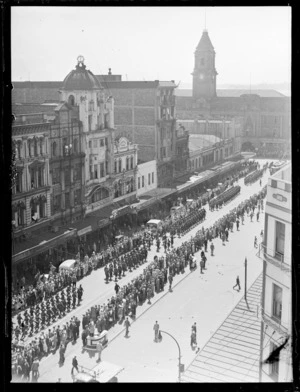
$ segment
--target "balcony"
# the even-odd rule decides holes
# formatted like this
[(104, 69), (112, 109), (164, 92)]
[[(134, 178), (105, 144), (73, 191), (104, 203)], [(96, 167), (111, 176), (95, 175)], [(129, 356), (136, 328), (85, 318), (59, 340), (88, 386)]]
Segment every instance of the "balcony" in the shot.
[(285, 335), (289, 333), (288, 329), (284, 326), (281, 324), (281, 320), (277, 319), (277, 318), (270, 315), (266, 313), (263, 313), (262, 317), (265, 324), (266, 324), (271, 327), (271, 328), (277, 332), (282, 335)]
[(285, 255), (280, 254), (276, 252), (274, 253), (274, 249), (266, 248), (266, 247), (262, 242), (259, 246), (259, 249), (257, 254), (256, 254), (259, 258), (268, 262), (281, 269), (282, 271), (289, 272), (291, 271), (291, 258)]

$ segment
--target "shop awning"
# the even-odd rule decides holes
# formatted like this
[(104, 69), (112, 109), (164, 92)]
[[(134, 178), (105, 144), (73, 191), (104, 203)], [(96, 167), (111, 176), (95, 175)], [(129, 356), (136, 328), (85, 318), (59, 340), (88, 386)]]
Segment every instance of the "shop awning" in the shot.
[(111, 215), (114, 208), (113, 204), (111, 204), (93, 212), (89, 213), (82, 221), (72, 224), (72, 228), (73, 226), (77, 231), (77, 235), (80, 236), (86, 234), (104, 226), (109, 223), (109, 220)]
[[(27, 248), (17, 253), (12, 256), (12, 262), (18, 262), (27, 258), (33, 257), (51, 248), (58, 246), (76, 235), (76, 230), (72, 228), (69, 229), (64, 229), (64, 232), (60, 234), (48, 232), (42, 233), (38, 236), (34, 236), (20, 245), (24, 245), (22, 246)], [(34, 246), (29, 247), (28, 243)], [(17, 244), (16, 248), (20, 247)], [(32, 244), (36, 243), (36, 245)]]

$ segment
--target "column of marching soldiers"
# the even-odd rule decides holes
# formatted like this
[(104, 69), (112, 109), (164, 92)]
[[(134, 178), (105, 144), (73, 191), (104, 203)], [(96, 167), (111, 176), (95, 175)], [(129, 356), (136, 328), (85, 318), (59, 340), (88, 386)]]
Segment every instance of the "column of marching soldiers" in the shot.
[[(224, 235), (228, 240), (228, 231), (239, 218), (244, 216), (248, 209), (263, 208), (262, 201), (266, 194), (266, 186), (258, 195), (254, 195), (215, 223), (211, 228), (199, 230), (196, 235), (175, 249), (173, 246), (175, 233), (183, 235), (205, 219), (206, 212), (203, 208), (199, 210), (197, 207), (191, 211), (170, 229), (170, 237), (168, 238), (165, 231), (161, 236), (166, 255), (159, 258), (155, 256), (154, 260), (146, 267), (141, 275), (128, 284), (120, 288), (117, 282), (127, 271), (131, 272), (147, 261), (148, 251), (156, 238), (157, 252), (160, 248), (160, 236), (147, 232), (142, 233), (140, 237), (136, 238), (134, 249), (120, 256), (116, 250), (112, 251), (110, 262), (104, 266), (105, 279), (106, 283), (113, 280), (114, 275), (116, 284), (115, 289), (116, 294), (105, 304), (92, 307), (83, 315), (82, 326), (83, 330), (82, 339), (85, 345), (87, 335), (93, 335), (96, 327), (99, 333), (103, 330), (111, 328), (117, 321), (122, 321), (127, 314), (134, 318), (136, 313), (136, 307), (143, 304), (147, 300), (150, 305), (154, 293), (164, 290), (164, 286), (168, 281), (171, 289), (173, 278), (176, 274), (183, 273), (188, 264), (192, 265), (193, 255), (203, 247), (207, 250), (207, 242), (219, 237), (224, 241)], [(23, 328), (23, 338), (35, 334), (48, 327), (53, 323), (63, 317), (70, 311), (80, 305), (83, 293), (82, 287), (76, 288), (76, 281), (54, 296), (42, 301), (42, 303), (30, 308), (24, 312), (24, 316), (18, 315), (18, 325), (14, 331), (17, 341)], [(241, 187), (235, 186), (217, 196), (219, 209), (239, 193)], [(50, 349), (56, 350), (60, 343), (59, 333), (60, 327), (57, 327), (56, 331), (51, 333)], [(44, 342), (35, 340), (31, 345), (39, 346), (42, 353), (47, 354), (43, 348)], [(201, 255), (204, 262), (201, 267), (205, 268), (206, 258), (202, 250)], [(73, 339), (70, 329), (67, 333), (68, 338)], [(97, 255), (93, 254), (92, 258), (97, 259)], [(56, 333), (56, 339), (52, 338)]]

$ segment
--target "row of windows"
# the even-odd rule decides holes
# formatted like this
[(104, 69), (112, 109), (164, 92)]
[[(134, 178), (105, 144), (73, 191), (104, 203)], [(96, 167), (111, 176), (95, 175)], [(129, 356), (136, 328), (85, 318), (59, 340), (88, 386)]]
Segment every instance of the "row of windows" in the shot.
[(108, 161), (106, 161), (104, 165), (104, 162), (100, 163), (101, 164), (90, 165), (90, 179), (96, 179), (105, 177), (108, 170)]
[[(23, 158), (27, 156), (32, 157), (36, 157), (44, 155), (46, 152), (45, 144), (45, 140), (41, 138), (39, 138), (41, 139), (35, 138), (31, 140), (27, 140), (27, 146), (28, 152), (26, 155), (26, 149), (25, 145), (21, 142), (15, 142), (14, 145), (15, 152), (16, 156), (16, 159), (19, 159)], [(23, 145), (24, 149), (22, 150)]]
[(68, 210), (71, 206), (71, 200), (70, 195), (71, 197), (73, 193), (73, 202), (72, 207), (79, 205), (81, 202), (81, 189), (78, 189), (73, 192), (65, 192), (64, 195), (60, 194), (57, 195), (53, 197), (53, 213), (59, 212), (63, 207), (62, 202), (64, 197), (64, 208)]
[(89, 141), (89, 148), (96, 148), (101, 147), (99, 148), (106, 146), (108, 146), (108, 138), (103, 138), (99, 139), (94, 139)]
[(76, 137), (73, 141), (73, 144), (68, 142), (68, 138), (64, 138), (62, 142), (62, 155), (59, 151), (59, 144), (55, 141), (52, 143), (51, 148), (51, 152), (53, 157), (60, 156), (60, 155), (67, 156), (71, 154), (75, 154), (79, 153), (79, 142), (77, 138)]
[[(143, 188), (145, 185), (145, 176), (140, 176), (142, 177), (138, 177), (138, 189)], [(154, 183), (154, 172), (150, 173), (148, 173), (148, 185), (150, 185)], [(152, 179), (152, 183), (151, 181)]]
[[(62, 173), (60, 169), (61, 168), (54, 168), (52, 172), (52, 184), (60, 184), (62, 180)], [(81, 179), (81, 165), (80, 163), (73, 165), (73, 181), (77, 181)], [(65, 185), (69, 185), (71, 181), (71, 172), (70, 168), (65, 168), (63, 172), (64, 172), (64, 181)]]
[[(123, 168), (122, 165), (122, 159), (120, 158), (119, 160), (115, 160), (114, 165), (114, 171), (115, 173), (119, 173), (122, 172)], [(126, 171), (130, 170), (134, 168), (134, 157), (132, 156), (128, 157), (126, 157)]]

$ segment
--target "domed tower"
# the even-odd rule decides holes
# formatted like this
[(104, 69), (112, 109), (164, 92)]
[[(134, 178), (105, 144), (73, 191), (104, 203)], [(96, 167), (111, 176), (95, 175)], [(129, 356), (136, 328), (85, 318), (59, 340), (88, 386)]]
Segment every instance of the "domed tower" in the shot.
[(215, 67), (215, 53), (214, 48), (210, 40), (207, 30), (204, 30), (201, 38), (195, 52), (195, 62), (193, 74), (193, 98), (197, 99), (200, 98), (205, 98), (209, 99), (215, 97), (216, 97), (216, 77), (217, 73)]
[(105, 117), (105, 112), (104, 108), (105, 98), (104, 90), (97, 78), (91, 71), (86, 69), (83, 56), (78, 56), (76, 68), (69, 73), (64, 80), (60, 93), (61, 95), (61, 101), (67, 101), (72, 106), (79, 106), (79, 117), (82, 122), (84, 132), (89, 132), (100, 128), (104, 128), (106, 122), (107, 127), (112, 128), (114, 127), (113, 120), (113, 115), (109, 116), (109, 121)]
[[(104, 197), (109, 201), (110, 189), (106, 185), (107, 180), (113, 172), (114, 158), (113, 146), (114, 136), (114, 101), (112, 96), (108, 97), (96, 76), (89, 70), (86, 69), (83, 56), (78, 56), (76, 68), (69, 73), (64, 80), (60, 93), (61, 100), (69, 103), (74, 109), (79, 111), (79, 119), (82, 123), (83, 137), (83, 150), (85, 154), (84, 176), (85, 180), (85, 212), (89, 213), (93, 210), (101, 207), (97, 201)], [(96, 203), (94, 207), (93, 203)]]

